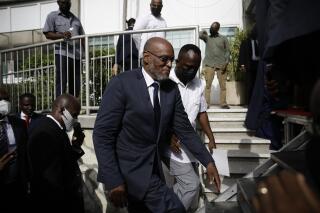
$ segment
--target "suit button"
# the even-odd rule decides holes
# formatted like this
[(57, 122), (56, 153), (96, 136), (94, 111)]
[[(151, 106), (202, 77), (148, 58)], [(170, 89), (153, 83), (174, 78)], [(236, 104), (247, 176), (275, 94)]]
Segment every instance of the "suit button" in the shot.
[(149, 162), (149, 165), (153, 165), (153, 162)]

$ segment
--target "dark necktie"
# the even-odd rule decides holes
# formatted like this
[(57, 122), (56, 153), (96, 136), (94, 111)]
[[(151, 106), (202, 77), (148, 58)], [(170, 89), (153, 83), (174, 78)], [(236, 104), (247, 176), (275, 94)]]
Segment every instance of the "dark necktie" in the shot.
[(155, 129), (155, 139), (157, 139), (159, 128), (160, 121), (161, 115), (161, 111), (160, 104), (158, 96), (159, 85), (157, 83), (153, 83), (152, 86), (154, 87), (153, 98), (153, 107), (154, 113)]
[(7, 134), (6, 127), (6, 122), (4, 121), (0, 121), (0, 157), (1, 157), (8, 152), (8, 145), (9, 147)]
[(28, 129), (30, 122), (30, 117), (27, 115), (24, 116), (25, 120), (25, 124)]

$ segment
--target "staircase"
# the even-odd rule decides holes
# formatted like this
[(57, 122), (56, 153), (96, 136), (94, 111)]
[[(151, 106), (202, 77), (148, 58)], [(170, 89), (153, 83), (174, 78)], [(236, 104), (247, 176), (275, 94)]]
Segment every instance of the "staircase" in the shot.
[[(228, 156), (230, 172), (230, 177), (222, 177), (222, 183), (221, 192), (225, 191), (229, 187), (234, 184), (237, 180), (253, 170), (253, 169), (267, 160), (270, 156), (269, 145), (270, 141), (265, 139), (254, 137), (254, 133), (244, 127), (245, 116), (248, 109), (240, 106), (233, 106), (229, 109), (222, 109), (216, 106), (212, 106), (207, 111), (210, 123), (216, 142), (217, 148), (228, 150)], [(202, 183), (205, 194), (208, 201), (212, 201), (216, 196), (212, 187), (213, 186), (208, 185), (205, 179)], [(208, 138), (204, 136), (205, 143), (208, 143)]]
[[(304, 127), (299, 134), (293, 137), (277, 152), (272, 152), (270, 158), (265, 160), (262, 164), (255, 168), (249, 173), (242, 177), (237, 179), (236, 183), (231, 186), (217, 197), (215, 198), (214, 202), (206, 202), (205, 208), (206, 212), (229, 212), (239, 212), (250, 213), (254, 211), (252, 207), (252, 198), (256, 195), (257, 187), (257, 183), (267, 176), (275, 174), (284, 169), (294, 170), (303, 173), (309, 179), (310, 172), (307, 171), (305, 152), (305, 147), (311, 138), (309, 133), (310, 129), (310, 119), (306, 116), (298, 116), (287, 114), (283, 116), (288, 124), (298, 124)], [(286, 128), (290, 133), (290, 125)]]

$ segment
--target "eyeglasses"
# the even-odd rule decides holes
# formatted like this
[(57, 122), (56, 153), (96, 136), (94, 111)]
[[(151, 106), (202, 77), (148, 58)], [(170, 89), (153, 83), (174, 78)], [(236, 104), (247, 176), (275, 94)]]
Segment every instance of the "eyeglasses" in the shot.
[(149, 51), (144, 51), (147, 52), (161, 60), (163, 63), (167, 64), (169, 60), (171, 63), (175, 60), (174, 57), (164, 56), (159, 56)]

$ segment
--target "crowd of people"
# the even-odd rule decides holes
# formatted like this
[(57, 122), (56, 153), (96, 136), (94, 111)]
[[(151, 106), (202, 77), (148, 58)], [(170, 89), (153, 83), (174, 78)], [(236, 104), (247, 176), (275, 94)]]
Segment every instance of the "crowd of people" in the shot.
[[(227, 38), (219, 34), (220, 24), (214, 21), (210, 28), (210, 35), (205, 31), (200, 32), (199, 37), (206, 43), (205, 56), (202, 61), (200, 49), (195, 44), (187, 44), (181, 47), (176, 61), (172, 44), (166, 40), (164, 32), (148, 33), (131, 35), (127, 34), (120, 36), (117, 45), (117, 58), (113, 68), (115, 76), (110, 80), (104, 92), (93, 130), (93, 142), (98, 164), (98, 174), (97, 181), (104, 185), (108, 205), (113, 205), (115, 209), (125, 208), (130, 212), (194, 212), (198, 205), (200, 181), (197, 171), (197, 161), (206, 168), (207, 177), (219, 194), (221, 186), (219, 174), (212, 156), (212, 150), (216, 148), (215, 139), (210, 126), (207, 111), (210, 105), (211, 85), (216, 72), (220, 87), (220, 108), (229, 109), (226, 99), (226, 71), (230, 58), (230, 50)], [(0, 87), (0, 212), (19, 212), (23, 211), (38, 212), (84, 212), (83, 187), (82, 175), (77, 161), (85, 154), (81, 147), (85, 136), (81, 127), (77, 120), (81, 107), (78, 99), (80, 88), (80, 65), (82, 40), (69, 44), (67, 39), (84, 33), (80, 20), (70, 12), (71, 0), (58, 0), (59, 10), (49, 13), (43, 31), (48, 40), (66, 39), (55, 49), (56, 81), (56, 98), (52, 104), (52, 111), (46, 115), (35, 113), (35, 96), (27, 92), (19, 97), (19, 106), (20, 112), (14, 115), (10, 114), (10, 102), (8, 93), (5, 88)], [(300, 176), (284, 172), (277, 176), (273, 176), (258, 185), (258, 195), (252, 201), (257, 212), (276, 212), (278, 207), (277, 202), (286, 190), (297, 192), (291, 189), (292, 184), (300, 185), (299, 192), (304, 195), (303, 209), (310, 209), (316, 213), (319, 209), (316, 197)], [(241, 46), (239, 62), (239, 68), (250, 76), (248, 94), (250, 98), (254, 97), (254, 86), (260, 57), (255, 27)], [(151, 14), (128, 20), (128, 30), (154, 29), (167, 27), (165, 19), (161, 16), (162, 0), (151, 0), (150, 7)], [(195, 131), (197, 121), (209, 140), (208, 150)], [(173, 185), (169, 184), (165, 177), (163, 166), (165, 166), (175, 181)], [(202, 72), (204, 80), (196, 76), (202, 62)], [(270, 185), (278, 184), (273, 190)], [(291, 200), (286, 200), (288, 206)]]

